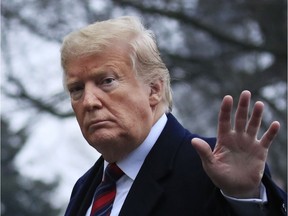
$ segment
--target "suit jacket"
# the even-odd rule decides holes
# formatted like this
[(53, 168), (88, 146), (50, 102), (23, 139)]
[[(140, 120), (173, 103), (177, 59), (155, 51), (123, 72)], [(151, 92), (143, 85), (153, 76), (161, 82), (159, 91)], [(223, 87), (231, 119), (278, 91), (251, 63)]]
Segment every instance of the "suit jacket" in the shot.
[[(197, 216), (223, 216), (236, 215), (219, 190), (211, 181), (202, 168), (201, 161), (197, 153), (191, 144), (191, 139), (197, 136), (184, 129), (171, 114), (167, 114), (168, 120), (166, 125), (159, 138), (147, 156), (125, 200), (119, 215), (124, 216)], [(84, 216), (92, 201), (93, 195), (97, 186), (101, 181), (103, 173), (103, 158), (101, 157), (91, 169), (90, 169), (78, 180), (73, 189), (70, 201), (66, 211), (65, 216)], [(272, 181), (268, 169), (266, 169), (264, 174), (263, 181), (267, 191), (269, 203), (267, 207), (271, 215), (276, 216), (285, 215), (286, 195)], [(216, 138), (206, 138), (200, 137), (207, 141), (213, 149), (216, 141)]]

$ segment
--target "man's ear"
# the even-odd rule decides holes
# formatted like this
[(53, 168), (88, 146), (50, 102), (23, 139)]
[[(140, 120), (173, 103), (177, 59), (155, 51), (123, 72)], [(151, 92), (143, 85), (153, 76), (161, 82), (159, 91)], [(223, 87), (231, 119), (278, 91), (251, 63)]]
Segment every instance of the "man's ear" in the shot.
[(150, 83), (150, 93), (149, 98), (150, 106), (153, 107), (160, 103), (163, 98), (163, 81), (159, 79), (155, 81)]

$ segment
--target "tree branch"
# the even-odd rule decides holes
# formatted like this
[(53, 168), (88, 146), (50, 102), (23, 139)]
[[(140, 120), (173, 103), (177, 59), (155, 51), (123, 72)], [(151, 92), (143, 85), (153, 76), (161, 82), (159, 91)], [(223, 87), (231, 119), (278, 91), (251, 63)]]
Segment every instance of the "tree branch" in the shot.
[(36, 34), (42, 38), (44, 38), (49, 41), (55, 41), (60, 43), (61, 41), (61, 39), (56, 37), (52, 35), (47, 34), (47, 32), (43, 32), (36, 24), (38, 22), (32, 22), (28, 19), (23, 17), (17, 12), (17, 8), (13, 8), (13, 10), (7, 7), (3, 8), (5, 9), (2, 8), (1, 12), (2, 12), (1, 16), (2, 16), (8, 20), (11, 20), (12, 18), (19, 21), (20, 23), (32, 32)]
[(129, 6), (137, 9), (143, 12), (153, 14), (157, 14), (178, 20), (182, 23), (193, 26), (209, 34), (220, 41), (240, 47), (246, 50), (251, 50), (265, 52), (269, 52), (275, 55), (284, 57), (288, 56), (285, 49), (281, 50), (270, 47), (264, 46), (259, 46), (255, 44), (241, 40), (225, 33), (212, 25), (207, 23), (205, 23), (198, 18), (185, 15), (182, 11), (177, 12), (175, 11), (163, 10), (153, 7), (147, 7), (142, 4), (135, 1), (123, 0), (111, 0), (116, 4), (123, 6)]
[(20, 81), (15, 78), (16, 77), (9, 77), (9, 81), (10, 81), (16, 85), (19, 91), (17, 92), (19, 93), (13, 93), (2, 87), (3, 93), (12, 98), (15, 98), (27, 101), (32, 104), (32, 106), (41, 111), (44, 111), (49, 113), (53, 115), (61, 118), (65, 118), (74, 116), (74, 113), (69, 111), (65, 112), (60, 111), (55, 108), (55, 104), (50, 103), (46, 103), (39, 99), (30, 95)]

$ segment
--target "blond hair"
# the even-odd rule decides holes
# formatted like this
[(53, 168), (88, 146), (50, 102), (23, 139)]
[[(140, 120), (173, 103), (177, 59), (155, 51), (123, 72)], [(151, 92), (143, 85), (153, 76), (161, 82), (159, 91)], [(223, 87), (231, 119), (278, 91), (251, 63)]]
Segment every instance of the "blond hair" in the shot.
[(67, 35), (64, 39), (61, 50), (61, 62), (65, 78), (65, 70), (68, 61), (74, 58), (98, 54), (113, 46), (117, 42), (123, 43), (128, 45), (130, 49), (129, 55), (133, 70), (136, 74), (144, 83), (150, 84), (160, 79), (163, 83), (164, 88), (163, 99), (166, 105), (167, 111), (172, 111), (172, 92), (170, 84), (170, 77), (168, 69), (162, 60), (156, 42), (155, 37), (152, 31), (146, 29), (137, 18), (129, 16), (122, 17), (94, 23), (83, 28), (78, 31), (73, 32)]

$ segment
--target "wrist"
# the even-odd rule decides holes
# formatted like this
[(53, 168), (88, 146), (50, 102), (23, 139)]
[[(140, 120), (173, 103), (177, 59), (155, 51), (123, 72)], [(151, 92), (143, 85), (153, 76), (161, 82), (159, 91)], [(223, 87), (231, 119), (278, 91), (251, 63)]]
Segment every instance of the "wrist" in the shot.
[(260, 186), (257, 186), (259, 187), (249, 190), (241, 190), (229, 191), (221, 190), (223, 194), (225, 194), (227, 196), (232, 197), (238, 199), (259, 199), (260, 197)]

